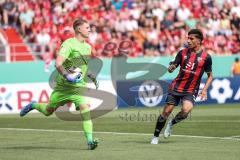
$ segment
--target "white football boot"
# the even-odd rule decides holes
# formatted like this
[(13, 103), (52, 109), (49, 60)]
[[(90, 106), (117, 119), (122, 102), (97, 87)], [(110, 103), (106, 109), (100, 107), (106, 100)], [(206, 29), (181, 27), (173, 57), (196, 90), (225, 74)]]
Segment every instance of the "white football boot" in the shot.
[(156, 137), (154, 136), (151, 141), (151, 144), (158, 144), (159, 137)]
[(173, 124), (172, 126), (172, 120), (169, 120), (165, 129), (164, 134), (163, 133), (164, 138), (167, 138), (171, 136), (172, 128)]

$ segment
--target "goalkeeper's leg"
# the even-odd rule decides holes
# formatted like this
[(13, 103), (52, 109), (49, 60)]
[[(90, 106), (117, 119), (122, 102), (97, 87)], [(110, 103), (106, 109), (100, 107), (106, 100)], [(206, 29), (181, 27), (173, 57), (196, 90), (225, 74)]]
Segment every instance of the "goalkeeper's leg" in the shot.
[(40, 103), (32, 102), (30, 103), (21, 109), (20, 116), (22, 117), (24, 116), (31, 111), (35, 109), (37, 110), (46, 116), (47, 116), (51, 115), (54, 111), (55, 109), (51, 107), (49, 107), (49, 104), (45, 103)]
[(68, 96), (69, 95), (62, 93), (64, 92), (53, 91), (50, 97), (48, 105), (47, 103), (37, 103), (34, 101), (22, 108), (20, 115), (21, 117), (24, 116), (32, 110), (36, 109), (37, 110), (46, 116), (48, 116), (52, 114), (55, 110), (65, 102)]
[(80, 110), (83, 121), (83, 128), (84, 134), (87, 140), (88, 145), (88, 149), (90, 150), (94, 150), (97, 146), (98, 145), (98, 141), (93, 139), (93, 124), (91, 118), (90, 112), (90, 108), (88, 104), (84, 104), (80, 105)]

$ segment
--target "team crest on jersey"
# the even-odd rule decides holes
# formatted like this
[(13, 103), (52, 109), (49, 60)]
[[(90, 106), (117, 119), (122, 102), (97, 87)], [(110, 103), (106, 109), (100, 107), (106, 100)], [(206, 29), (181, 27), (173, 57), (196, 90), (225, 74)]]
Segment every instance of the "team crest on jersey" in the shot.
[(199, 62), (200, 62), (204, 59), (202, 57), (198, 57), (197, 60)]
[(187, 56), (184, 56), (184, 60), (188, 59), (187, 58)]
[(66, 52), (66, 48), (61, 48), (61, 52), (64, 52), (62, 53)]

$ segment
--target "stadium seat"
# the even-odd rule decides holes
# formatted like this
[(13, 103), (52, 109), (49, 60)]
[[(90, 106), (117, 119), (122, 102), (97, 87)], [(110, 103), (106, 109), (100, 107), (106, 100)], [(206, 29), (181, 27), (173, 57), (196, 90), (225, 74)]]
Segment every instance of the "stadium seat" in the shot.
[(6, 36), (7, 43), (9, 44), (10, 48), (10, 61), (33, 61), (34, 59), (33, 55), (32, 55), (30, 50), (26, 44), (24, 42), (22, 38), (18, 32), (13, 28), (7, 28), (9, 29), (5, 29), (4, 32)]

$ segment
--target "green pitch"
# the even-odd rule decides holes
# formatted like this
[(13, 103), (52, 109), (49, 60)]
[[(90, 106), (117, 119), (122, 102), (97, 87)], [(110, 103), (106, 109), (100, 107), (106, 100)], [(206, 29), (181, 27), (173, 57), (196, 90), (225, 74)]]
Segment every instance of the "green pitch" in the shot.
[[(60, 120), (54, 116), (50, 117), (45, 117), (39, 114), (30, 114), (21, 119), (18, 115), (0, 115), (0, 160), (18, 159), (19, 160), (64, 160), (68, 159), (93, 160), (144, 160), (148, 159), (185, 160), (203, 160), (207, 159), (212, 160), (239, 160), (240, 154), (240, 107), (238, 103), (234, 105), (202, 106), (195, 107), (188, 119), (181, 123), (176, 125), (173, 130), (174, 135), (168, 139), (160, 138), (160, 143), (157, 145), (150, 145), (150, 140), (155, 126), (155, 122), (161, 108), (147, 108), (143, 109), (139, 108), (122, 109), (111, 112), (104, 116), (94, 120), (95, 136), (99, 138), (101, 143), (97, 149), (93, 151), (86, 150), (86, 142), (82, 132), (82, 122), (68, 122)], [(176, 108), (172, 116), (180, 109)]]

